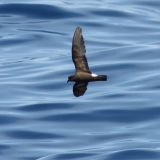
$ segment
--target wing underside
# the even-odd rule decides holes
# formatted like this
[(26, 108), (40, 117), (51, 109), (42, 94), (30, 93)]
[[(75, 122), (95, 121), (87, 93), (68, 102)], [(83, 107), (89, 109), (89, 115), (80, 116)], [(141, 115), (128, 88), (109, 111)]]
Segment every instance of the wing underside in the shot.
[(76, 82), (73, 87), (73, 92), (74, 96), (79, 97), (79, 96), (83, 96), (87, 89), (88, 82)]

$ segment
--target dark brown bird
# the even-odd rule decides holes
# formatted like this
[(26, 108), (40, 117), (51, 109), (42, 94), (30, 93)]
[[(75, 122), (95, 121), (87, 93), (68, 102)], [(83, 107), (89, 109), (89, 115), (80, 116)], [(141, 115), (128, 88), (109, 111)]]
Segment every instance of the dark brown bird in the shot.
[(73, 39), (72, 42), (72, 59), (75, 66), (75, 74), (68, 77), (68, 81), (76, 81), (74, 82), (83, 81), (105, 81), (107, 80), (107, 76), (105, 75), (97, 75), (91, 72), (88, 65), (87, 59), (85, 54), (86, 52), (85, 45), (82, 33), (82, 29), (79, 27), (77, 27), (74, 33)]

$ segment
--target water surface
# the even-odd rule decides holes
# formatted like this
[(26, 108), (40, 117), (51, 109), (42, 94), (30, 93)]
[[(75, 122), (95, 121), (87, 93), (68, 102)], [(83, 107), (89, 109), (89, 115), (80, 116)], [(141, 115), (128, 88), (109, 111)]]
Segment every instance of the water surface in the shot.
[[(159, 81), (160, 77), (160, 21), (159, 17), (160, 13), (160, 2), (156, 0), (151, 1), (147, 0), (122, 0), (118, 2), (115, 0), (88, 0), (80, 2), (63, 0), (59, 1), (43, 0), (36, 1), (32, 0), (25, 1), (21, 0), (1, 0), (0, 5), (0, 114), (0, 151), (1, 159), (10, 160), (87, 160), (91, 159), (98, 160), (159, 160), (160, 154), (159, 120), (160, 110), (159, 102), (160, 92), (160, 85)], [(108, 74), (108, 82), (97, 82), (89, 83), (88, 88), (84, 96), (78, 97), (74, 97), (72, 91), (73, 83), (67, 84), (67, 77), (74, 72), (74, 68), (71, 58), (71, 44), (73, 33), (77, 25), (82, 27), (85, 40), (89, 65), (92, 71), (98, 74)]]

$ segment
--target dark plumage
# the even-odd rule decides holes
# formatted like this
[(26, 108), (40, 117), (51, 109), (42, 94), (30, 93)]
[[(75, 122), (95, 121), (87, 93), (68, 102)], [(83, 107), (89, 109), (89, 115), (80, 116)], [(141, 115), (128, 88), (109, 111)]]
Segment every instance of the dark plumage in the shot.
[(81, 81), (79, 82), (75, 82), (74, 86), (73, 87), (73, 92), (74, 96), (79, 97), (79, 96), (83, 96), (87, 89), (88, 84), (89, 83), (85, 81)]
[(86, 56), (85, 54), (86, 52), (84, 40), (82, 34), (82, 29), (79, 27), (77, 27), (74, 33), (73, 39), (72, 42), (72, 59), (75, 66), (75, 74), (68, 77), (68, 81), (77, 81), (75, 82), (85, 81), (89, 82), (90, 81), (105, 81), (107, 80), (107, 76), (105, 75), (97, 75), (92, 73), (89, 68)]

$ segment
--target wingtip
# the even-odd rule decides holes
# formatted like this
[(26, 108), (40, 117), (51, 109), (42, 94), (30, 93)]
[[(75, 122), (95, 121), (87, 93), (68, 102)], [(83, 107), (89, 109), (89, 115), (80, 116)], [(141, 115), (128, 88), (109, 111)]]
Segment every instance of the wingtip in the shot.
[(78, 30), (82, 31), (82, 29), (79, 25), (78, 27), (77, 25), (76, 30)]
[(82, 28), (79, 26), (77, 26), (75, 30), (75, 34), (79, 34), (77, 33), (82, 34)]
[(72, 42), (72, 45), (80, 45), (81, 44), (80, 41), (81, 43), (82, 34), (82, 30), (80, 26), (77, 26), (75, 30)]

